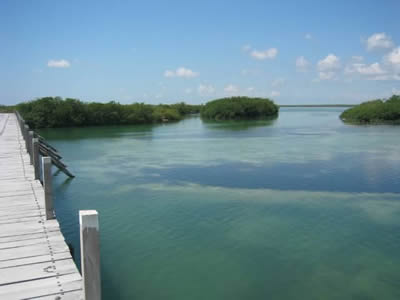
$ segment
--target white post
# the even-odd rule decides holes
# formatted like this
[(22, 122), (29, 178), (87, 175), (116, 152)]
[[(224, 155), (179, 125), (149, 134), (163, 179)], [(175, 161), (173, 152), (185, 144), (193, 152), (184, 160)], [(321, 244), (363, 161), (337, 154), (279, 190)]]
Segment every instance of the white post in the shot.
[(40, 171), (39, 152), (39, 139), (37, 138), (33, 138), (32, 141), (32, 154), (34, 170), (35, 178), (36, 180), (40, 179)]
[(29, 131), (28, 136), (28, 150), (30, 158), (30, 164), (33, 164), (33, 143), (34, 133), (33, 131)]
[(50, 157), (42, 157), (43, 182), (43, 186), (45, 195), (45, 206), (46, 218), (47, 220), (54, 219), (53, 205), (52, 194), (52, 177), (51, 170), (52, 162)]
[(28, 143), (27, 145), (28, 141), (27, 143), (28, 138), (29, 126), (25, 124), (24, 127), (24, 136), (26, 149), (28, 152)]
[(20, 123), (20, 128), (22, 136), (24, 137), (24, 132), (25, 128), (24, 125), (25, 127), (25, 122), (21, 120)]
[(101, 300), (101, 287), (100, 264), (100, 252), (99, 229), (98, 214), (96, 210), (84, 210), (79, 212), (80, 234), (81, 260), (81, 266), (83, 281), (84, 300)]

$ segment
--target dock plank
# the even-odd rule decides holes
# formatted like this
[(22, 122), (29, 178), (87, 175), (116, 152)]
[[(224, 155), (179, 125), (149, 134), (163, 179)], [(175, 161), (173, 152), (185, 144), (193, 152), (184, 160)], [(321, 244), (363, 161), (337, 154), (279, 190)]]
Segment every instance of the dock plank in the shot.
[(83, 299), (82, 284), (82, 278), (71, 256), (69, 249), (62, 234), (57, 220), (46, 220), (44, 201), (44, 191), (40, 181), (34, 179), (34, 170), (29, 158), (16, 116), (12, 114), (0, 114), (0, 299)]
[(30, 299), (34, 298), (45, 299), (50, 299), (54, 300), (56, 296), (60, 294), (59, 289), (60, 284), (64, 294), (60, 299), (64, 300), (67, 299), (81, 299), (82, 289), (82, 283), (79, 274), (69, 274), (63, 276), (46, 278), (46, 279), (30, 281), (6, 286), (0, 289), (0, 298), (9, 299)]

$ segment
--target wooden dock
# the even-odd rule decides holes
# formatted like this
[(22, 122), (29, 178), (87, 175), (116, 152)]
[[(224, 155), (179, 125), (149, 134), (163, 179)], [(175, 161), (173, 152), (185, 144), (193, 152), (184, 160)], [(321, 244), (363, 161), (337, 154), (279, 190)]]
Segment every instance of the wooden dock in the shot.
[(45, 193), (42, 185), (39, 180), (35, 179), (35, 172), (25, 145), (16, 115), (12, 114), (0, 114), (0, 299), (55, 299), (59, 300), (66, 299), (84, 299), (83, 280), (72, 258), (68, 247), (60, 230), (58, 220), (46, 218), (45, 203)]

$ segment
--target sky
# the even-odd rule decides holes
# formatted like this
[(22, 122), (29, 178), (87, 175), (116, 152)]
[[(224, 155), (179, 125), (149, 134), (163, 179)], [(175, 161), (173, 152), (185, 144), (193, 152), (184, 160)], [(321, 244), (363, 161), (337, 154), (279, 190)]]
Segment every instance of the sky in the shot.
[(0, 5), (0, 104), (13, 104), (46, 96), (55, 96), (76, 98), (86, 101), (117, 101), (123, 103), (141, 102), (150, 103), (174, 103), (182, 101), (197, 104), (218, 98), (239, 95), (271, 98), (278, 104), (310, 104), (355, 103), (400, 93), (400, 45), (399, 0), (371, 1), (265, 1), (173, 1), (83, 1), (1, 0)]

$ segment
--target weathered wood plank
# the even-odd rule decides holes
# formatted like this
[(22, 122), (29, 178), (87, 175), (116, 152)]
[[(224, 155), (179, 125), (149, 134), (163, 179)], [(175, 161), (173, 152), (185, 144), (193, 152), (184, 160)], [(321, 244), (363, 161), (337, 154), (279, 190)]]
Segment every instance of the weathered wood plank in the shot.
[[(53, 300), (58, 298), (55, 296), (60, 295), (60, 300), (71, 299), (84, 299), (80, 297), (82, 287), (81, 286), (81, 281), (78, 274), (69, 274), (58, 277), (53, 277), (39, 280), (35, 280), (11, 285), (6, 286), (0, 290), (0, 298), (9, 299), (30, 299), (34, 298), (43, 299), (49, 299)], [(61, 295), (61, 289), (64, 295)]]
[(26, 217), (21, 217), (5, 219), (0, 219), (0, 225), (7, 224), (12, 224), (19, 223), (23, 222), (23, 223), (27, 222), (31, 222), (36, 223), (42, 222), (45, 220), (43, 216), (30, 216)]
[(10, 268), (0, 269), (0, 291), (1, 289), (1, 285), (6, 285), (18, 283), (23, 281), (32, 280), (43, 278), (47, 278), (69, 274), (77, 273), (78, 272), (74, 262), (70, 258), (65, 260), (60, 260), (52, 262), (39, 263)]
[(60, 231), (53, 231), (49, 232), (44, 232), (37, 234), (32, 234), (25, 236), (18, 236), (10, 238), (0, 238), (0, 248), (6, 248), (14, 246), (23, 246), (25, 242), (26, 243), (41, 243), (46, 242), (46, 240), (54, 241), (61, 240), (59, 241), (64, 240), (64, 237)]
[[(30, 234), (38, 232), (42, 232), (46, 230), (49, 231), (60, 230), (58, 222), (55, 220), (49, 220), (41, 223), (29, 222), (23, 222), (12, 224), (13, 225), (7, 224), (1, 224), (0, 227), (0, 237), (10, 236), (11, 235), (15, 235)], [(54, 223), (50, 223), (50, 221), (55, 221)]]
[(68, 252), (69, 249), (64, 240), (60, 241), (55, 241), (38, 244), (29, 245), (25, 246), (17, 247), (6, 248), (0, 249), (0, 261), (3, 261), (15, 259), (28, 257), (44, 255), (49, 253), (53, 253)]
[[(22, 135), (25, 131), (19, 129), (19, 123), (15, 115), (0, 114), (0, 231), (0, 299), (82, 299), (82, 279), (72, 259), (68, 247), (60, 230), (58, 220), (45, 220), (45, 194), (41, 183), (35, 179), (35, 173), (33, 167), (30, 163), (31, 159), (25, 148), (27, 144)], [(53, 149), (48, 149), (56, 158), (59, 154)], [(26, 124), (21, 121), (22, 126)]]
[(61, 234), (61, 232), (57, 230), (55, 231), (49, 231), (45, 232), (43, 231), (35, 233), (31, 233), (23, 235), (14, 235), (10, 236), (0, 237), (0, 245), (3, 243), (26, 240), (43, 238), (47, 236), (50, 237), (54, 235)]
[(68, 252), (61, 252), (59, 253), (53, 253), (53, 255), (48, 254), (29, 257), (19, 258), (14, 260), (0, 261), (0, 269), (3, 269), (16, 267), (33, 264), (42, 263), (46, 263), (58, 260), (70, 259), (71, 257), (70, 253)]

